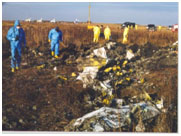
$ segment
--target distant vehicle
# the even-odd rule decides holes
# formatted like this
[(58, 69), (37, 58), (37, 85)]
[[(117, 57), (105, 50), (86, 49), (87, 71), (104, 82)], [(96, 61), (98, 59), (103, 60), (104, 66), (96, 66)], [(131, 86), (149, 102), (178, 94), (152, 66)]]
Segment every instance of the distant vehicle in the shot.
[(147, 30), (152, 31), (156, 31), (157, 29), (155, 25), (153, 24), (148, 24), (147, 26)]
[(172, 30), (172, 27), (174, 26), (170, 25), (168, 27), (169, 30)]
[(178, 24), (174, 24), (176, 25), (173, 25), (171, 30), (173, 31), (171, 32), (177, 32), (178, 30)]
[(74, 22), (74, 24), (76, 24), (80, 22), (78, 19), (75, 19)]
[(55, 23), (56, 22), (55, 18), (49, 21), (52, 23)]
[(31, 22), (31, 18), (27, 18), (26, 20), (25, 18), (25, 22)]
[(42, 23), (42, 18), (36, 21), (40, 23), (41, 21)]
[(126, 22), (122, 24), (122, 28), (129, 27), (135, 28), (135, 23), (131, 22)]

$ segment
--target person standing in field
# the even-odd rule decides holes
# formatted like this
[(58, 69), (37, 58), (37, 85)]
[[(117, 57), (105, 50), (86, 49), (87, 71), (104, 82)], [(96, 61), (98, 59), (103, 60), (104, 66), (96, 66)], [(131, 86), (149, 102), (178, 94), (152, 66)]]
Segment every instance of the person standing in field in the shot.
[(100, 33), (100, 27), (98, 25), (93, 27), (94, 37), (93, 42), (97, 43), (99, 39)]
[(126, 44), (128, 41), (128, 39), (129, 27), (125, 27), (124, 29), (123, 36), (123, 42), (121, 43)]
[(109, 27), (107, 26), (104, 30), (104, 32), (105, 40), (109, 41), (111, 35), (111, 31)]
[(63, 35), (61, 30), (59, 30), (59, 27), (58, 27), (51, 29), (48, 36), (48, 42), (52, 43), (51, 44), (51, 55), (55, 57), (56, 58), (58, 58), (59, 54), (59, 42), (62, 42), (63, 40)]
[(6, 37), (8, 37), (6, 38), (10, 41), (11, 49), (11, 71), (14, 72), (15, 72), (15, 67), (17, 71), (18, 70), (19, 70), (20, 65), (21, 61), (21, 56), (22, 42), (24, 45), (24, 49), (26, 46), (26, 42), (25, 33), (23, 29), (23, 27), (22, 29), (19, 21), (20, 20), (17, 20), (14, 22), (14, 26), (9, 29)]

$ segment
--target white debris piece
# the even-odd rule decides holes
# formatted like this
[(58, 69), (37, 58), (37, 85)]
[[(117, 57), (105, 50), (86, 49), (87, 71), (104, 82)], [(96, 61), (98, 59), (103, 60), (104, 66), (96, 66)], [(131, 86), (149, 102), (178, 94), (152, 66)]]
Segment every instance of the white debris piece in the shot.
[[(89, 61), (89, 63), (88, 64), (93, 66), (82, 67), (84, 68), (84, 71), (82, 73), (81, 72), (77, 78), (77, 80), (81, 80), (83, 82), (83, 86), (85, 89), (87, 85), (90, 85), (94, 83), (94, 80), (97, 75), (97, 71), (98, 72), (100, 67), (106, 64), (107, 64), (108, 60), (107, 59), (106, 51), (104, 47), (101, 48), (100, 48), (93, 50), (93, 53), (89, 56), (86, 57), (91, 59)], [(96, 56), (100, 58), (98, 59), (104, 59), (105, 61), (103, 63), (96, 60), (92, 58), (93, 55), (97, 55)]]
[(132, 51), (128, 50), (126, 56), (127, 59), (130, 60), (134, 57), (134, 53), (133, 55)]
[(28, 63), (26, 62), (23, 63), (20, 64), (24, 66), (28, 65)]
[(74, 124), (74, 126), (78, 126), (82, 124), (86, 118), (87, 119), (90, 118), (94, 116), (99, 116), (97, 115), (102, 114), (107, 115), (103, 112), (106, 110), (104, 109), (108, 107), (103, 107), (97, 110), (87, 114), (80, 118), (78, 118)]
[(57, 67), (54, 67), (53, 70), (56, 71), (57, 71)]
[(110, 80), (105, 80), (107, 81), (100, 82), (100, 85), (104, 91), (105, 91), (110, 95), (112, 95), (113, 88), (109, 85)]
[[(76, 127), (74, 126), (78, 127), (82, 125), (82, 123), (88, 123), (87, 121), (91, 118), (96, 118), (97, 121), (96, 122), (101, 124), (102, 125), (101, 120), (105, 122), (103, 123), (107, 125), (111, 128), (120, 128), (120, 127), (128, 125), (127, 123), (129, 119), (129, 117), (131, 110), (131, 106), (129, 105), (125, 105), (127, 106), (122, 106), (121, 109), (112, 108), (108, 107), (103, 107), (95, 111), (89, 113), (80, 118), (79, 118), (74, 122), (73, 126)], [(141, 112), (144, 114), (141, 114), (141, 117), (143, 121), (154, 117), (161, 113), (160, 112), (156, 107), (151, 105), (151, 104), (146, 103), (142, 102), (144, 103), (137, 103), (133, 105), (133, 107), (137, 107), (140, 106)], [(103, 128), (105, 128), (104, 126), (100, 126)], [(86, 119), (86, 122), (85, 121)]]
[(112, 49), (110, 48), (112, 47), (117, 43), (115, 42), (110, 42), (106, 44), (106, 46), (108, 49)]
[(83, 83), (83, 87), (85, 88), (88, 84), (92, 84), (94, 80), (95, 76), (96, 77), (98, 70), (98, 68), (96, 67), (85, 67), (83, 72), (79, 74), (79, 77), (78, 75), (77, 80), (81, 80)]
[(104, 130), (104, 129), (98, 122), (94, 127), (93, 131), (96, 132), (103, 132)]
[(122, 99), (115, 99), (116, 103), (118, 108), (122, 108), (122, 106), (124, 102), (124, 100)]
[(38, 52), (39, 56), (43, 56), (43, 53), (39, 52), (39, 54)]
[(93, 50), (94, 54), (98, 57), (105, 58), (106, 59), (107, 58), (106, 51), (104, 47), (100, 48)]
[(178, 45), (178, 41), (177, 41), (171, 45), (174, 45), (172, 46)]
[(162, 109), (164, 107), (163, 104), (163, 99), (162, 97), (160, 103), (157, 104), (157, 108)]

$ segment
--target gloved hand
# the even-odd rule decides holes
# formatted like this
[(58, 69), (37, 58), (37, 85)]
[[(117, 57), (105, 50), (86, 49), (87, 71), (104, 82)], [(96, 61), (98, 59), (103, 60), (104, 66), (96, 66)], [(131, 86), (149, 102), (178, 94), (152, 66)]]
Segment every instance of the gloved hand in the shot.
[(48, 40), (49, 44), (51, 41), (49, 38)]
[(18, 41), (19, 40), (19, 36), (16, 36), (15, 41)]

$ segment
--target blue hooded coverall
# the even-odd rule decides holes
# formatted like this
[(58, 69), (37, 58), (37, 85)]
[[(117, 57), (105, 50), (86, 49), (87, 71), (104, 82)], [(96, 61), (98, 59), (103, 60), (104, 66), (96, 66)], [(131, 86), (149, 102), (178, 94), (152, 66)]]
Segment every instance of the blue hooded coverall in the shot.
[[(10, 41), (11, 49), (11, 68), (19, 67), (21, 62), (21, 51), (22, 43), (24, 43), (24, 47), (26, 47), (26, 43), (25, 34), (24, 30), (21, 28), (19, 28), (19, 29), (15, 27), (20, 26), (20, 22), (17, 20), (16, 20), (13, 27), (11, 27), (8, 31), (7, 36), (6, 36), (9, 41)], [(19, 38), (16, 38), (17, 37)]]
[(55, 28), (51, 30), (50, 31), (48, 37), (49, 40), (51, 40), (51, 51), (55, 52), (56, 53), (54, 54), (58, 56), (59, 54), (59, 41), (63, 42), (61, 41), (63, 41), (62, 38), (62, 31), (60, 30), (57, 32), (55, 29)]

